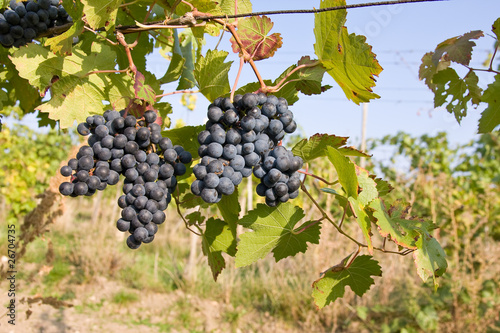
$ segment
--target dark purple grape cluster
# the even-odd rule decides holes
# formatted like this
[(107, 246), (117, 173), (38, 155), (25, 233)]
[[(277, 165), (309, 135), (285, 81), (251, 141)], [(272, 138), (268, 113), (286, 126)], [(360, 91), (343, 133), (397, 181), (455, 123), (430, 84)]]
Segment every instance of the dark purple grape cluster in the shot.
[(265, 197), (265, 201), (268, 206), (275, 207), (281, 202), (285, 202), (298, 196), (299, 190), (301, 183), (300, 176), (297, 171), (302, 168), (303, 164), (302, 158), (298, 156), (294, 156), (291, 151), (282, 146), (277, 146), (270, 151), (259, 165), (256, 166), (253, 171), (254, 175), (261, 180), (256, 189), (256, 193), (260, 196)]
[(117, 222), (117, 228), (121, 231), (129, 231), (131, 235), (127, 240), (127, 245), (134, 250), (142, 243), (148, 243), (152, 241), (157, 230), (157, 225), (164, 222), (166, 209), (171, 199), (171, 194), (177, 186), (176, 176), (184, 175), (187, 169), (186, 165), (191, 163), (193, 155), (179, 146), (174, 146), (169, 138), (161, 136), (161, 126), (156, 123), (157, 115), (155, 111), (146, 111), (140, 120), (124, 111), (106, 110), (104, 114), (91, 116), (77, 126), (77, 132), (83, 136), (90, 135), (87, 145), (81, 147), (75, 159), (71, 159), (60, 171), (63, 176), (71, 176), (71, 181), (61, 183), (59, 190), (61, 194), (71, 196), (92, 195), (98, 190), (103, 190), (106, 186), (118, 183), (120, 175), (124, 175), (123, 194), (118, 201), (118, 205), (122, 208), (121, 217)]
[(229, 98), (218, 98), (208, 107), (206, 129), (198, 134), (198, 141), (200, 145), (198, 153), (202, 161), (192, 169), (196, 179), (191, 186), (192, 193), (201, 197), (206, 203), (216, 203), (220, 201), (223, 195), (229, 195), (233, 193), (236, 186), (240, 184), (243, 178), (250, 176), (274, 147), (283, 139), (286, 133), (292, 133), (296, 130), (297, 125), (293, 118), (293, 113), (289, 110), (286, 99), (261, 93), (257, 94), (248, 93), (244, 95), (236, 95), (232, 103)]
[(59, 4), (60, 0), (43, 0), (18, 2), (11, 0), (10, 7), (0, 14), (0, 44), (6, 48), (15, 47), (20, 47), (27, 44), (52, 27), (59, 26), (72, 22), (72, 18), (68, 14), (62, 5)]

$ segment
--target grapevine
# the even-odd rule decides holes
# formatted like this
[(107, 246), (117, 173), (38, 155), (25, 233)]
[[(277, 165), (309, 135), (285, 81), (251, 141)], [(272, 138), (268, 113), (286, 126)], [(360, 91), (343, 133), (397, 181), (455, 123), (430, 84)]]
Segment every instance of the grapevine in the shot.
[[(0, 13), (0, 75), (0, 107), (20, 107), (26, 113), (39, 112), (41, 124), (48, 124), (65, 131), (76, 124), (78, 135), (89, 136), (86, 143), (59, 171), (67, 179), (59, 185), (59, 194), (70, 197), (89, 196), (119, 183), (123, 188), (117, 203), (122, 212), (115, 222), (117, 230), (128, 234), (125, 245), (136, 250), (144, 243), (151, 243), (166, 218), (166, 211), (173, 199), (176, 211), (190, 232), (201, 237), (202, 248), (215, 280), (223, 270), (228, 259), (222, 253), (234, 258), (236, 268), (249, 265), (272, 253), (276, 262), (307, 250), (310, 244), (318, 244), (322, 228), (331, 228), (351, 242), (353, 253), (338, 263), (323, 257), (327, 269), (313, 284), (312, 297), (320, 309), (344, 294), (344, 286), (350, 285), (361, 297), (382, 273), (374, 252), (414, 256), (418, 274), (424, 281), (431, 278), (435, 284), (447, 267), (444, 250), (432, 235), (436, 225), (431, 221), (406, 215), (409, 208), (398, 202), (385, 202), (392, 186), (354, 163), (352, 157), (371, 157), (367, 153), (346, 145), (348, 138), (319, 133), (288, 147), (287, 135), (295, 132), (298, 127), (292, 109), (300, 94), (320, 95), (332, 87), (323, 83), (324, 76), (329, 75), (338, 83), (347, 98), (357, 104), (380, 98), (372, 89), (382, 68), (365, 37), (350, 33), (345, 25), (347, 9), (366, 5), (346, 5), (345, 0), (320, 0), (320, 8), (295, 12), (314, 13), (314, 56), (305, 55), (272, 80), (261, 76), (257, 63), (272, 58), (284, 43), (280, 33), (271, 33), (274, 24), (268, 16), (277, 12), (253, 13), (250, 1), (158, 1), (148, 2), (44, 0), (20, 2), (13, 1)], [(180, 93), (199, 93), (211, 102), (206, 111), (207, 120), (203, 125), (171, 128), (169, 114), (176, 111), (167, 98)], [(238, 75), (231, 85), (228, 74), (232, 65), (227, 51), (217, 49), (203, 50), (204, 38), (229, 36), (232, 50), (239, 61)], [(239, 203), (239, 188), (245, 179), (257, 181), (254, 190), (258, 197), (243, 211)], [(162, 76), (153, 74), (146, 64), (146, 56), (158, 48), (162, 50), (165, 71)], [(327, 211), (316, 197), (319, 191), (339, 203), (337, 212)], [(322, 170), (310, 170), (310, 163), (317, 159), (325, 160), (332, 172), (327, 178), (318, 175)], [(248, 63), (255, 75), (255, 82), (239, 85), (239, 75)], [(316, 220), (303, 211), (300, 200), (308, 200), (321, 216)], [(359, 225), (359, 236), (350, 235), (342, 226), (348, 218)], [(386, 5), (427, 0), (397, 0), (368, 4)], [(319, 186), (308, 187), (307, 177), (313, 177)], [(164, 91), (166, 84), (177, 82), (174, 91)], [(335, 213), (342, 217), (340, 221), (334, 220)]]

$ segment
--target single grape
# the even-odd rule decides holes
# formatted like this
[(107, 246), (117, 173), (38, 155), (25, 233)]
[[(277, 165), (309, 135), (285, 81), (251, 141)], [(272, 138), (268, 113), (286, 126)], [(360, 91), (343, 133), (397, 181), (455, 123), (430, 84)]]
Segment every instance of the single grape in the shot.
[[(156, 224), (161, 224), (165, 221), (166, 217), (165, 213), (161, 210), (158, 210), (157, 212), (153, 214), (153, 217), (152, 222)], [(166, 207), (165, 208), (166, 210)]]
[(243, 108), (249, 110), (247, 109), (251, 109), (257, 105), (258, 101), (257, 96), (251, 93), (246, 93), (246, 94), (242, 96), (240, 103)]
[(87, 184), (90, 190), (97, 190), (101, 183), (101, 180), (96, 176), (90, 176), (87, 181)]
[(133, 235), (131, 235), (127, 238), (126, 242), (127, 246), (131, 249), (138, 249), (140, 247), (141, 243), (135, 239)]
[(214, 173), (209, 173), (204, 177), (203, 181), (206, 188), (209, 188), (214, 189), (218, 186), (220, 178), (219, 177), (219, 176)]
[(124, 232), (128, 231), (130, 228), (130, 221), (126, 221), (122, 219), (118, 219), (116, 225), (118, 230)]
[(216, 189), (217, 189), (218, 192), (223, 194), (226, 195), (231, 195), (234, 191), (235, 187), (233, 183), (230, 178), (226, 177), (221, 177), (218, 185)]
[(184, 164), (188, 164), (192, 161), (192, 157), (191, 153), (187, 151), (182, 151), (184, 152), (180, 153), (178, 157), (180, 162)]
[(68, 165), (64, 166), (60, 169), (60, 171), (61, 175), (65, 177), (71, 176), (73, 169)]
[(208, 155), (214, 158), (217, 158), (222, 156), (223, 152), (223, 146), (219, 143), (215, 142), (211, 142), (207, 147), (207, 151)]
[(68, 196), (72, 194), (74, 189), (74, 184), (69, 182), (64, 182), (60, 184), (59, 188), (59, 192), (63, 195)]
[(187, 170), (186, 166), (184, 164), (180, 163), (175, 163), (174, 166), (174, 174), (178, 176), (181, 176), (185, 174)]
[(88, 191), (88, 186), (86, 183), (82, 182), (78, 182), (74, 184), (73, 193), (74, 194), (80, 196), (85, 195)]
[(155, 111), (149, 110), (145, 112), (143, 116), (144, 116), (145, 121), (150, 124), (155, 122), (157, 118), (157, 115)]
[(235, 171), (238, 171), (242, 169), (245, 165), (245, 160), (243, 156), (239, 155), (238, 155), (233, 159), (231, 160), (230, 165)]
[[(90, 126), (86, 123), (80, 123), (77, 127), (77, 131), (80, 135), (85, 136), (89, 135), (90, 133)], [(32, 30), (31, 28), (30, 30)]]
[(201, 195), (202, 200), (203, 200), (208, 203), (216, 203), (218, 198), (218, 193), (216, 189), (212, 188), (204, 188), (201, 192), (200, 197)]

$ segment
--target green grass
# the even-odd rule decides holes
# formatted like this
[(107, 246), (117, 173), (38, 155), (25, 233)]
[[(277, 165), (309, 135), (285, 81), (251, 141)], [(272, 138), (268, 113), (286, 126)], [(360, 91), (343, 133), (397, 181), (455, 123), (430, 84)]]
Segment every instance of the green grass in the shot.
[(164, 323), (153, 323), (148, 319), (143, 319), (139, 320), (133, 320), (132, 323), (134, 325), (142, 325), (150, 327), (157, 327), (159, 330), (159, 332), (163, 332), (168, 333), (172, 331), (172, 330), (175, 326), (174, 324)]
[(117, 304), (121, 304), (121, 305), (137, 301), (139, 298), (137, 294), (136, 293), (128, 292), (124, 290), (121, 290), (113, 295), (112, 300), (113, 303)]
[(60, 260), (56, 260), (52, 269), (46, 277), (45, 275), (44, 282), (46, 284), (52, 286), (61, 282), (63, 279), (71, 274), (71, 268), (70, 264), (64, 261), (59, 259)]

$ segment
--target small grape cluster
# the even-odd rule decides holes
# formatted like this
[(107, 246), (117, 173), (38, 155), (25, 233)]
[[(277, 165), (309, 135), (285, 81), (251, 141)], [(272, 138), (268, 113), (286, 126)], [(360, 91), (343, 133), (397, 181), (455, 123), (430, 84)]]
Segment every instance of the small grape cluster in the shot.
[(91, 116), (77, 126), (77, 132), (84, 137), (90, 134), (87, 145), (81, 147), (75, 159), (71, 159), (60, 171), (63, 176), (71, 176), (71, 181), (62, 183), (59, 189), (61, 194), (73, 196), (90, 195), (111, 185), (118, 183), (120, 175), (124, 175), (123, 194), (118, 201), (122, 216), (117, 222), (117, 230), (131, 232), (126, 242), (130, 248), (136, 249), (143, 243), (149, 243), (154, 239), (154, 235), (158, 229), (157, 225), (163, 223), (166, 217), (164, 212), (171, 200), (171, 194), (177, 186), (177, 177), (186, 173), (186, 164), (191, 163), (192, 155), (180, 146), (174, 146), (169, 138), (161, 136), (161, 126), (156, 123), (157, 115), (155, 111), (149, 110), (144, 113), (143, 119), (139, 119), (123, 111), (107, 110), (102, 116), (98, 115)]
[(254, 175), (262, 181), (256, 186), (256, 192), (259, 196), (264, 197), (267, 205), (273, 207), (277, 206), (279, 202), (285, 202), (298, 196), (299, 190), (301, 183), (300, 176), (297, 171), (302, 168), (303, 164), (302, 158), (293, 155), (293, 153), (282, 146), (277, 146), (269, 152), (269, 154), (263, 159), (263, 163), (256, 166), (253, 171)]
[(62, 5), (59, 5), (59, 0), (44, 0), (17, 2), (14, 0), (10, 0), (10, 7), (0, 14), (0, 44), (6, 48), (15, 47), (20, 47), (30, 42), (49, 29), (55, 26), (60, 26), (72, 22), (72, 18), (68, 14)]
[[(198, 153), (201, 158), (200, 163), (194, 166), (193, 171), (196, 179), (191, 186), (192, 193), (199, 196), (207, 203), (216, 203), (220, 201), (223, 195), (229, 195), (233, 193), (236, 186), (240, 184), (243, 178), (248, 177), (255, 171), (270, 152), (287, 133), (292, 133), (296, 130), (297, 126), (286, 100), (272, 95), (248, 93), (244, 95), (236, 95), (232, 103), (229, 98), (218, 97), (209, 107), (207, 113), (208, 119), (204, 131), (200, 132), (198, 136), (199, 148)], [(286, 196), (280, 196), (283, 201)]]

